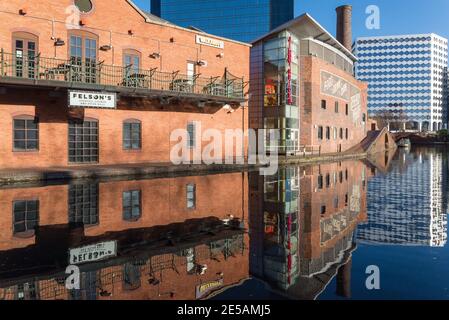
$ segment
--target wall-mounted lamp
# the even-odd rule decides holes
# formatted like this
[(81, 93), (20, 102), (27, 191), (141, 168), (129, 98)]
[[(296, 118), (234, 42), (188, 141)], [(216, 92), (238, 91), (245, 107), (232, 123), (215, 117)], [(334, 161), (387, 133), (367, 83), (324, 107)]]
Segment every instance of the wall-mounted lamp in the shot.
[(131, 29), (129, 30), (128, 31), (128, 35), (132, 35), (130, 36), (134, 35), (134, 31)]
[(79, 21), (79, 25), (81, 26), (85, 26), (87, 23), (88, 22), (84, 19), (80, 19)]
[(199, 60), (197, 63), (198, 66), (207, 66), (207, 61), (203, 60)]
[(220, 53), (216, 56), (219, 58), (223, 58), (224, 57), (224, 53)]
[(20, 9), (19, 10), (19, 14), (23, 16), (27, 14), (27, 9), (26, 8), (22, 8)]
[(160, 53), (155, 52), (149, 55), (149, 57), (153, 59), (157, 59), (160, 58)]
[(60, 38), (58, 38), (54, 41), (54, 45), (57, 46), (63, 46), (65, 45), (65, 41)]
[(176, 42), (175, 41), (175, 40), (172, 36), (170, 39), (171, 44), (172, 43)]
[(113, 48), (112, 47), (111, 45), (104, 45), (100, 47), (100, 50), (103, 51), (109, 51)]

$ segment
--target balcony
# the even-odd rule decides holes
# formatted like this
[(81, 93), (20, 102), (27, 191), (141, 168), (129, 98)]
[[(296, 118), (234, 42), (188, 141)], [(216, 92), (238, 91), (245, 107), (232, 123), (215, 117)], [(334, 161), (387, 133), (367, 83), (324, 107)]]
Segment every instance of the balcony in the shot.
[(2, 50), (0, 54), (0, 83), (15, 85), (24, 85), (106, 91), (117, 92), (126, 96), (163, 97), (180, 97), (193, 100), (210, 101), (226, 103), (239, 103), (244, 102), (244, 85), (243, 78), (235, 77), (226, 70), (222, 76), (212, 77), (201, 77), (201, 75), (188, 76), (177, 72), (160, 72), (155, 68), (150, 70), (136, 69), (131, 65), (126, 67), (107, 65), (102, 62), (77, 59), (64, 60), (52, 58), (44, 58), (39, 55), (31, 57), (25, 56), (19, 57), (14, 54), (7, 53)]

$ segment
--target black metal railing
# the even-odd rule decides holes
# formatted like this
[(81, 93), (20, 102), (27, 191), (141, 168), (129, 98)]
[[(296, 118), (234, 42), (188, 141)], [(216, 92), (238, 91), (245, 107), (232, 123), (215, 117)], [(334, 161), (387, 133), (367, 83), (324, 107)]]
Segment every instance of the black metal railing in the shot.
[(102, 62), (77, 58), (72, 58), (68, 60), (41, 57), (40, 55), (25, 55), (19, 56), (0, 50), (0, 77), (57, 81), (73, 83), (92, 84), (108, 86), (165, 91), (169, 91), (184, 94), (193, 94), (242, 99), (244, 95), (244, 85), (243, 78), (235, 77), (226, 70), (223, 76), (213, 77), (202, 77), (198, 75), (190, 76), (175, 72), (162, 72), (155, 69), (146, 70), (134, 68), (130, 65), (126, 67), (107, 65)]

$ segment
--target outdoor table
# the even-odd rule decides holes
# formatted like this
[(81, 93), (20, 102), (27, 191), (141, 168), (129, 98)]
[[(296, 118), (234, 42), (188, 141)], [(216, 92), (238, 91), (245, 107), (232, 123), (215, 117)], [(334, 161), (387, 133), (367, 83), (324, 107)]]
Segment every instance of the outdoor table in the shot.
[(192, 93), (193, 91), (193, 82), (192, 80), (184, 79), (175, 79), (170, 85), (170, 90), (172, 91), (183, 92)]
[(135, 73), (137, 74), (132, 74), (125, 77), (122, 84), (123, 86), (130, 87), (145, 88), (149, 88), (150, 86), (150, 82), (148, 78), (150, 78), (145, 74), (141, 74)]

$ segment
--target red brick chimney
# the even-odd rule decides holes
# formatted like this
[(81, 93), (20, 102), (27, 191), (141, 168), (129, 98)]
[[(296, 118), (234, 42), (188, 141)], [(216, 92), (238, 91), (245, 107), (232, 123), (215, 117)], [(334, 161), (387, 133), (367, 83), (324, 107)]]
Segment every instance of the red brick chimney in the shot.
[(337, 16), (337, 40), (342, 44), (350, 51), (352, 52), (352, 5), (344, 5), (336, 8)]

